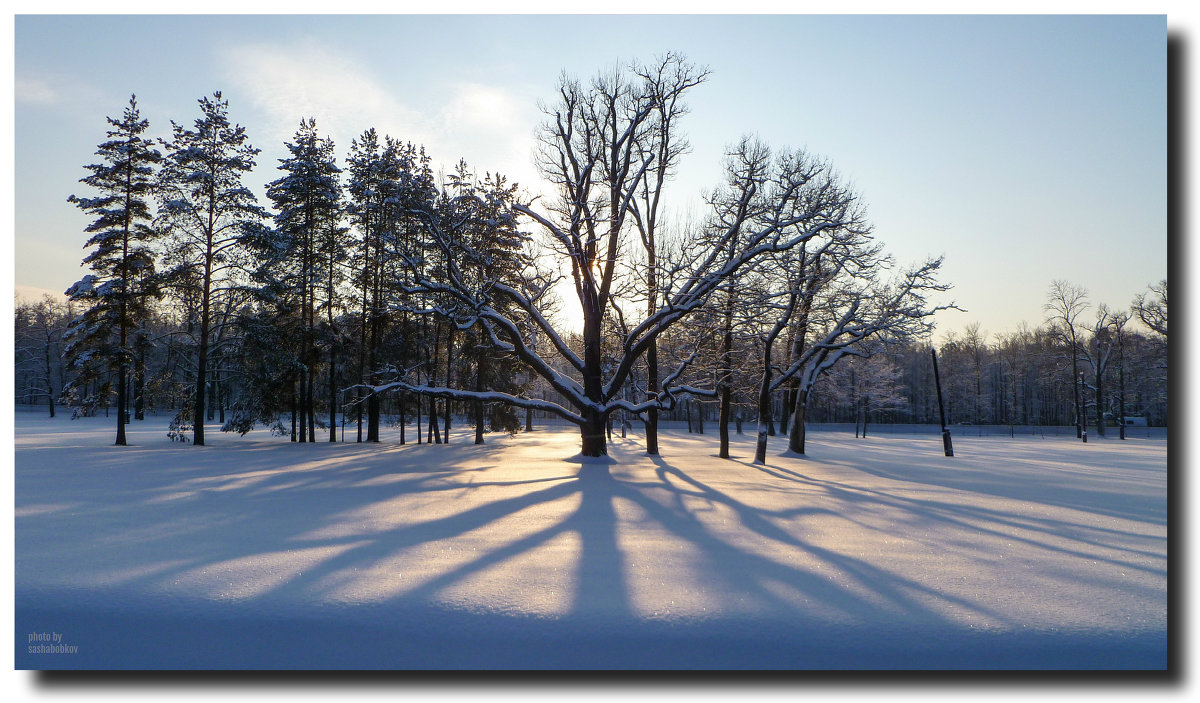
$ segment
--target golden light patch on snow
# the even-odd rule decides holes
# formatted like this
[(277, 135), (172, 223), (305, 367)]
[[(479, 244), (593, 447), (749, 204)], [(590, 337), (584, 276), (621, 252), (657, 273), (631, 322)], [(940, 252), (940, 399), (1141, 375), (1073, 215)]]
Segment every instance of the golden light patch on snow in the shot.
[[(335, 601), (374, 602), (415, 594), (426, 600), (441, 600), (444, 592), (457, 594), (452, 599), (460, 599), (474, 588), (483, 589), (475, 595), (487, 599), (511, 592), (519, 596), (531, 574), (536, 573), (531, 560), (544, 560), (548, 572), (571, 573), (574, 553), (560, 537), (568, 532), (561, 524), (563, 514), (569, 514), (580, 501), (577, 493), (566, 492), (565, 497), (544, 501), (524, 501), (516, 493), (511, 510), (477, 511), (476, 504), (444, 499), (434, 513), (422, 511), (418, 520), (409, 515), (388, 518), (388, 511), (396, 506), (377, 504), (370, 507), (368, 522), (358, 522), (354, 534), (372, 537), (375, 549), (354, 564), (328, 592)], [(550, 602), (544, 594), (532, 599), (536, 602)], [(525, 564), (523, 569), (515, 569), (512, 564)], [(465, 581), (476, 585), (463, 587)]]
[[(510, 554), (504, 554), (503, 549), (490, 555), (468, 561), (457, 568), (462, 577), (446, 579), (447, 585), (438, 590), (435, 599), (439, 602), (458, 609), (476, 609), (484, 602), (490, 612), (531, 614), (542, 616), (562, 616), (570, 613), (579, 587), (579, 562), (582, 552), (582, 541), (578, 533), (560, 532), (530, 549), (516, 549)], [(498, 553), (504, 558), (494, 559)]]
[(324, 562), (363, 543), (348, 543), (339, 545), (301, 549), (293, 549), (257, 554), (193, 568), (173, 579), (170, 584), (186, 591), (196, 591), (204, 593), (207, 597), (219, 600), (243, 600), (263, 595), (317, 568)]

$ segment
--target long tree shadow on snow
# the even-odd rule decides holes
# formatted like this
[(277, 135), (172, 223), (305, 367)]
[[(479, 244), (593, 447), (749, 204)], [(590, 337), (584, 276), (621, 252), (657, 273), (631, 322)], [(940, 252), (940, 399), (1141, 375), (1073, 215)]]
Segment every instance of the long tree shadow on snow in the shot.
[[(522, 660), (496, 655), (505, 640), (539, 638), (544, 659), (527, 665), (568, 666), (713, 665), (730, 633), (798, 646), (796, 628), (818, 621), (784, 618), (798, 598), (850, 621), (882, 624), (912, 622), (951, 630), (958, 627), (935, 602), (1003, 622), (1001, 613), (949, 595), (845, 553), (819, 546), (775, 523), (837, 510), (800, 505), (779, 511), (753, 507), (700, 481), (668, 459), (653, 457), (655, 481), (635, 480), (584, 460), (576, 470), (520, 481), (474, 480), (488, 471), (488, 466), (442, 466), (434, 470), (404, 471), (403, 453), (438, 449), (411, 446), (407, 449), (380, 448), (294, 472), (270, 470), (270, 460), (248, 462), (223, 475), (194, 477), (185, 487), (169, 481), (128, 497), (130, 510), (152, 504), (165, 525), (170, 525), (171, 506), (155, 500), (190, 490), (201, 519), (185, 537), (166, 529), (159, 532), (164, 547), (177, 553), (169, 564), (121, 581), (122, 589), (150, 588), (221, 564), (256, 559), (269, 550), (337, 548), (336, 552), (241, 601), (235, 609), (269, 614), (272, 602), (327, 602), (330, 584), (359, 570), (367, 570), (403, 551), (449, 539), (466, 539), (470, 533), (551, 503), (579, 500), (562, 518), (455, 565), (424, 582), (396, 591), (363, 611), (382, 614), (391, 605), (420, 617), (446, 591), (500, 564), (530, 554), (563, 536), (576, 536), (580, 550), (574, 568), (574, 588), (566, 614), (548, 621), (493, 614), (444, 614), (450, 620), (416, 623), (432, 650), (405, 641), (407, 656), (349, 659), (369, 666), (491, 663), (520, 667)], [(768, 618), (730, 625), (701, 619), (672, 629), (646, 620), (635, 608), (630, 590), (629, 555), (621, 549), (619, 508), (624, 502), (692, 549), (697, 582), (753, 601)], [(479, 502), (441, 516), (342, 536), (313, 536), (314, 527), (336, 524), (349, 512), (402, 497), (463, 495), (486, 488), (530, 487), (528, 491)], [(837, 505), (868, 502), (908, 511), (918, 518), (957, 522), (980, 517), (969, 509), (824, 483), (779, 466), (758, 467), (737, 461), (734, 465), (827, 491)], [(852, 579), (853, 589), (840, 585), (819, 569), (784, 563), (741, 547), (713, 531), (696, 513), (696, 504), (729, 509), (768, 551), (771, 544), (797, 550)], [(611, 653), (602, 660), (590, 659), (586, 648), (575, 657), (571, 643), (600, 632), (609, 640), (670, 642), (672, 656), (644, 659), (645, 652)], [(471, 628), (485, 622), (474, 639), (478, 651), (437, 651), (466, 645), (427, 630), (443, 627)], [(820, 636), (806, 653), (809, 664), (832, 666), (819, 656)], [(313, 649), (335, 667), (347, 663), (326, 646)], [(795, 655), (784, 652), (762, 661), (795, 665)], [(224, 492), (223, 501), (205, 508), (207, 491)], [(1004, 525), (1005, 515), (991, 514), (982, 516)], [(1034, 527), (1048, 532), (1059, 528), (1048, 523)], [(614, 443), (614, 453), (633, 451)], [(399, 647), (392, 632), (384, 638)]]

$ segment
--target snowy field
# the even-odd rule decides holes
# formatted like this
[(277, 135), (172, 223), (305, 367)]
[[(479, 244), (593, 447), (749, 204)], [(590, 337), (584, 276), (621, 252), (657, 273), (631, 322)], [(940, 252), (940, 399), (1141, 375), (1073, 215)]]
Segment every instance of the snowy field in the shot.
[(21, 668), (870, 668), (1164, 668), (1167, 663), (1167, 445), (1163, 440), (955, 437), (956, 458), (944, 458), (937, 436), (888, 436), (857, 440), (844, 434), (811, 433), (808, 458), (780, 456), (785, 440), (773, 438), (767, 466), (754, 466), (752, 437), (734, 436), (732, 461), (717, 459), (715, 427), (704, 437), (674, 430), (663, 435), (661, 458), (644, 454), (640, 432), (610, 445), (611, 462), (578, 459), (578, 433), (556, 429), (514, 436), (492, 435), (480, 447), (459, 427), (450, 446), (398, 445), (391, 429), (380, 444), (293, 444), (259, 430), (243, 438), (210, 429), (206, 448), (169, 443), (165, 417), (131, 425), (129, 448), (114, 447), (111, 419), (76, 420), (18, 412), (15, 435), (16, 667)]

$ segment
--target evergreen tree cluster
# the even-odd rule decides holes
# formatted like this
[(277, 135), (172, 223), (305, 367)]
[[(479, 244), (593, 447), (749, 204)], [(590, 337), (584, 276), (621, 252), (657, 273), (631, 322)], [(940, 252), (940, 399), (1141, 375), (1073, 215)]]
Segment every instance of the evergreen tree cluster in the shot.
[[(315, 118), (302, 120), (266, 191), (271, 208), (263, 208), (245, 181), (254, 171), (258, 154), (244, 127), (230, 122), (228, 101), (218, 92), (198, 100), (200, 114), (190, 126), (172, 122), (171, 137), (153, 142), (134, 96), (97, 151), (100, 160), (81, 181), (99, 193), (94, 197), (71, 196), (69, 201), (94, 216), (84, 262), (92, 271), (67, 291), (68, 304), (18, 305), (19, 369), (26, 370), (18, 400), (64, 401), (86, 416), (117, 405), (117, 444), (125, 444), (125, 423), (144, 417), (146, 410), (171, 412), (173, 439), (203, 445), (205, 421), (219, 421), (224, 430), (244, 433), (260, 423), (298, 442), (335, 441), (347, 421), (355, 427), (357, 441), (378, 441), (380, 422), (417, 423), (417, 441), (448, 442), (452, 415), (471, 412), (480, 428), (517, 429), (512, 409), (490, 404), (472, 408), (427, 394), (380, 395), (370, 388), (401, 370), (432, 380), (468, 379), (478, 387), (520, 392), (505, 361), (483, 351), (477, 334), (458, 326), (452, 302), (412, 290), (413, 276), (459, 275), (485, 294), (489, 281), (517, 281), (521, 240), (509, 210), (517, 189), (497, 173), (478, 178), (464, 161), (439, 184), (423, 148), (366, 130), (351, 146), (343, 170), (333, 141), (319, 133)], [(427, 242), (431, 224), (453, 234), (456, 256), (438, 258)], [(418, 313), (433, 306), (447, 312), (436, 321)]]

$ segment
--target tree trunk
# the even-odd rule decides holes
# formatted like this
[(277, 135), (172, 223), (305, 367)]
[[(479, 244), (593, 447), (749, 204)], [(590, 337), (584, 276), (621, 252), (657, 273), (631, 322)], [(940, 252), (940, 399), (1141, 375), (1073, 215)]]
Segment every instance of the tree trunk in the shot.
[(291, 383), (290, 405), (290, 438), (291, 442), (297, 442), (297, 396), (295, 383)]
[[(379, 294), (376, 290), (375, 303), (371, 311), (372, 316), (369, 345), (369, 371), (370, 385), (375, 386), (378, 382), (376, 370), (377, 366), (376, 356), (380, 335), (380, 322), (377, 314)], [(380, 402), (377, 394), (371, 393), (367, 402), (367, 442), (379, 442)]]
[(147, 343), (144, 332), (139, 332), (136, 343), (137, 349), (137, 358), (134, 375), (134, 420), (144, 420), (145, 401), (146, 347)]
[(799, 454), (805, 454), (805, 420), (808, 391), (803, 388), (797, 389), (795, 406), (793, 410), (789, 434), (789, 451)]
[[(211, 374), (207, 389), (207, 407), (205, 416), (208, 421), (212, 421), (214, 417), (215, 408), (217, 404), (216, 399), (217, 376), (215, 368)], [(214, 358), (214, 366), (217, 365)], [(218, 345), (220, 340), (218, 337)]]
[[(585, 397), (590, 401), (598, 405), (603, 402), (603, 375), (601, 323), (603, 314), (598, 302), (594, 300), (584, 300), (584, 367), (583, 376)], [(587, 408), (584, 413), (585, 423), (583, 427), (582, 443), (583, 455), (597, 457), (607, 455), (607, 447), (605, 437), (605, 416), (592, 408)]]
[(300, 405), (299, 412), (300, 427), (299, 438), (299, 443), (305, 443), (308, 441), (307, 432), (307, 426), (305, 409), (306, 399), (307, 398), (306, 387), (308, 372), (306, 368), (300, 369), (299, 394), (299, 401)]
[[(47, 338), (44, 350), (44, 360), (48, 403), (49, 417), (55, 418), (54, 386), (52, 380), (52, 368), (51, 353), (50, 332), (46, 333)], [(47, 330), (50, 325), (47, 324)]]
[[(329, 354), (329, 373), (328, 380), (329, 406), (330, 442), (337, 442), (337, 412), (338, 408), (337, 399), (336, 368), (335, 364), (336, 352), (336, 343), (335, 339), (332, 335), (332, 320), (330, 320), (331, 340)], [(332, 302), (330, 306), (332, 309)]]
[[(450, 326), (447, 334), (446, 351), (446, 372), (445, 379), (447, 387), (452, 387), (452, 359), (454, 327)], [(449, 398), (445, 399), (443, 426), (443, 442), (448, 445), (450, 441), (450, 434), (452, 410), (452, 401)]]
[(733, 324), (733, 296), (731, 290), (726, 293), (726, 300), (724, 317), (721, 368), (719, 419), (719, 438), (720, 446), (718, 456), (722, 458), (729, 458), (729, 423), (731, 419), (732, 356), (733, 344), (732, 328)]
[[(483, 402), (479, 400), (474, 400), (475, 428), (475, 439), (474, 443), (477, 445), (484, 444), (484, 406)], [(482, 392), (485, 388), (484, 377), (485, 357), (480, 354), (476, 367), (476, 379), (475, 388), (476, 392)]]
[(222, 380), (220, 376), (220, 366), (219, 362), (214, 370), (214, 378), (213, 383), (215, 390), (215, 395), (216, 405), (218, 412), (218, 420), (223, 426), (225, 422), (225, 398), (222, 389)]
[(432, 444), (442, 444), (441, 434), (438, 426), (437, 405), (437, 400), (436, 396), (430, 396), (429, 401), (429, 409), (428, 432), (427, 443)]
[[(430, 394), (429, 400), (427, 444), (442, 444), (441, 435), (438, 427), (437, 404), (437, 397)], [(438, 354), (440, 347), (441, 323), (437, 322), (435, 326), (434, 346), (432, 360), (427, 350), (425, 356), (425, 365), (428, 370), (427, 376), (430, 387), (436, 385), (436, 374), (437, 368), (435, 363), (438, 358)]]
[[(367, 380), (366, 371), (367, 321), (367, 302), (366, 281), (364, 280), (362, 311), (359, 339), (360, 343), (358, 358), (359, 367), (358, 380), (360, 384), (365, 384)], [(361, 443), (363, 439), (363, 409), (365, 397), (361, 388), (355, 388), (355, 394), (357, 401), (355, 405), (357, 420), (357, 442)], [(364, 277), (367, 275), (364, 270)]]
[[(649, 455), (659, 455), (658, 429), (659, 413), (658, 408), (652, 408), (647, 411), (645, 424), (646, 442), (646, 450)], [(647, 386), (650, 393), (656, 395), (659, 390), (657, 347), (656, 339), (650, 345), (647, 350)]]
[[(307, 392), (308, 394), (306, 402), (310, 442), (316, 442), (315, 431), (315, 390), (317, 375), (310, 372)], [(315, 357), (314, 360), (313, 358), (315, 368)]]
[(195, 406), (193, 410), (193, 446), (204, 446), (205, 394), (206, 396), (209, 331), (209, 309), (210, 297), (208, 276), (206, 272), (204, 285), (205, 289), (202, 295), (202, 317), (200, 327), (200, 335), (198, 348), (197, 371), (197, 378), (195, 390)]
[(421, 446), (422, 443), (422, 399), (420, 393), (417, 393), (415, 405), (416, 411), (416, 443)]
[[(123, 363), (119, 366), (117, 410), (118, 421), (115, 445), (119, 446), (123, 446), (127, 445), (125, 427), (126, 398), (127, 390), (126, 385), (127, 367)], [(124, 328), (120, 336), (125, 337)], [(124, 343), (122, 343), (122, 349), (124, 349)]]
[[(401, 445), (406, 444), (407, 437), (406, 436), (407, 423), (406, 406), (407, 408), (406, 399), (407, 401), (406, 393), (400, 392), (397, 397), (397, 401), (399, 417), (400, 441)], [(418, 433), (418, 444), (420, 438)]]
[(719, 452), (718, 456), (721, 458), (729, 458), (729, 425), (731, 418), (731, 392), (728, 386), (721, 387), (721, 394), (719, 410)]
[(599, 413), (586, 408), (584, 412), (585, 423), (581, 427), (581, 452), (583, 456), (598, 457), (607, 455), (607, 448), (605, 434), (606, 426), (605, 417)]
[(784, 391), (781, 412), (780, 430), (787, 433), (790, 426), (791, 413), (796, 401), (796, 397), (798, 386), (798, 380), (793, 379), (784, 387)]
[(380, 442), (379, 435), (380, 400), (377, 394), (371, 393), (368, 398), (367, 403), (368, 416), (367, 431), (367, 442)]
[(768, 342), (764, 352), (764, 359), (763, 372), (760, 384), (758, 400), (758, 423), (754, 464), (765, 464), (769, 433), (768, 426), (770, 415), (771, 350)]

